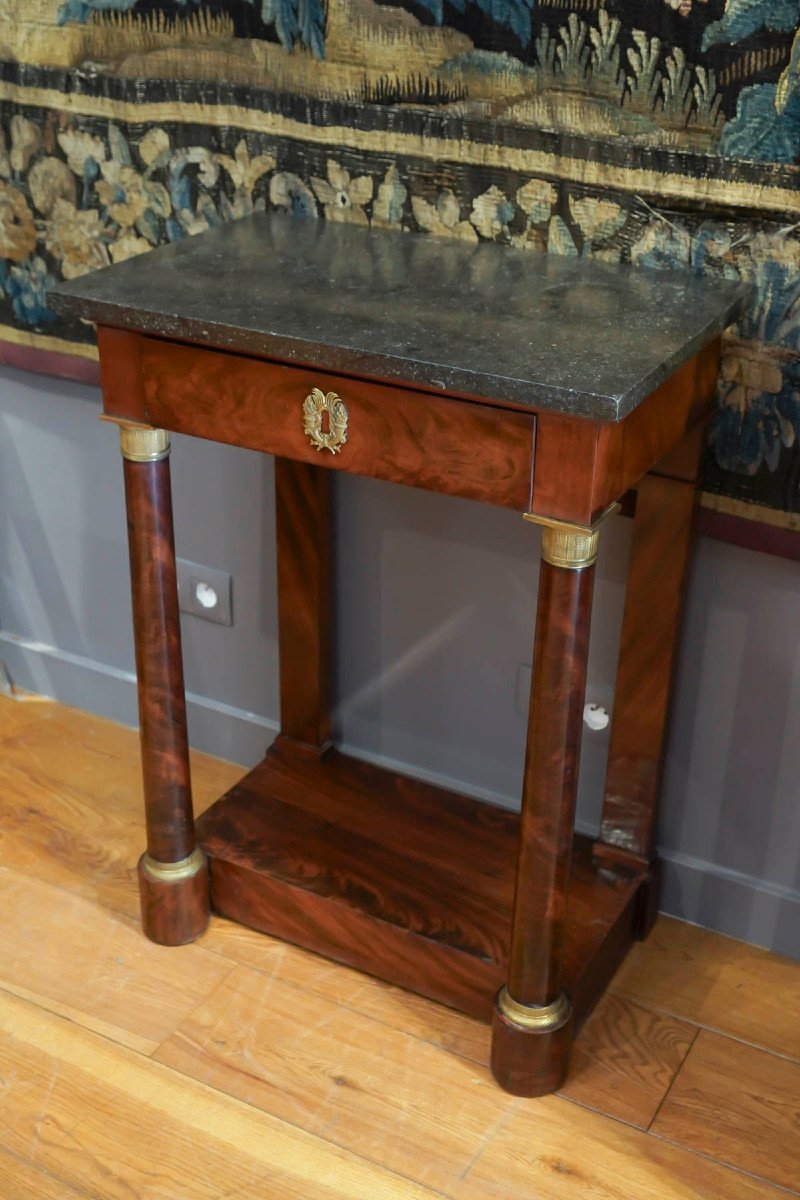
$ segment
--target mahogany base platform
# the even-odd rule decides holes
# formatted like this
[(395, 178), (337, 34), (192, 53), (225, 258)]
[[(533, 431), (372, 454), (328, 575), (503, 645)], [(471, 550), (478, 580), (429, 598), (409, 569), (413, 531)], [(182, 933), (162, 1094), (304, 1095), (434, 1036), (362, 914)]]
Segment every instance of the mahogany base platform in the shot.
[[(318, 756), (279, 736), (261, 763), (196, 821), (198, 838), (209, 859), (212, 906), (222, 916), (289, 941), (484, 1020), (492, 1020), (494, 997), (508, 977), (519, 823), (517, 814), (368, 764), (331, 749)], [(574, 836), (562, 978), (573, 1005), (575, 1029), (587, 1017), (636, 936), (640, 893), (648, 871), (595, 865), (590, 838)]]

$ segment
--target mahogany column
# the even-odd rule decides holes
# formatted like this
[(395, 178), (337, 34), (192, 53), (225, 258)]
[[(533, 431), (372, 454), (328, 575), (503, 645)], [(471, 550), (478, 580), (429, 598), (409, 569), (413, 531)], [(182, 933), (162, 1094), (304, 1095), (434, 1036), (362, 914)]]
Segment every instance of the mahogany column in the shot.
[(287, 740), (297, 749), (309, 750), (316, 754), (323, 753), (330, 745), (331, 611), (331, 590), (329, 497), (330, 491), (329, 472), (321, 467), (276, 456), (275, 473), (281, 729), (281, 744), (288, 749)]
[(590, 529), (542, 520), (544, 524), (527, 743), (508, 982), (496, 998), (493, 1024), (492, 1069), (496, 1079), (507, 1091), (524, 1096), (540, 1095), (557, 1089), (566, 1074), (572, 1023), (571, 1003), (561, 989), (561, 969), (584, 702), (593, 582), (599, 533), (597, 525)]
[(648, 869), (648, 878), (640, 893), (638, 935), (645, 938), (657, 915), (660, 870), (655, 851), (655, 837), (673, 679), (683, 605), (690, 564), (697, 497), (697, 479), (704, 442), (704, 430), (701, 425), (639, 482), (628, 576), (600, 834), (593, 851), (595, 862), (612, 866), (621, 864)]
[(120, 437), (124, 466), (146, 823), (148, 847), (137, 865), (144, 933), (153, 941), (172, 946), (192, 941), (206, 929), (209, 912), (208, 870), (205, 856), (195, 842), (188, 746), (173, 531), (169, 458), (169, 436), (164, 430), (120, 425)]

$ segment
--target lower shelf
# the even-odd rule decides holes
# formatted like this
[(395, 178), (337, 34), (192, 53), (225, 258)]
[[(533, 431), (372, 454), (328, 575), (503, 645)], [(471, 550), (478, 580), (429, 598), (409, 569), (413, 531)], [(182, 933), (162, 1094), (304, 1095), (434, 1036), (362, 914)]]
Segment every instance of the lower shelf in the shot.
[[(199, 839), (209, 858), (213, 909), (223, 916), (294, 943), (482, 1019), (490, 1019), (494, 995), (506, 979), (516, 865), (517, 815), (365, 763), (331, 749), (319, 759), (279, 737), (261, 763), (197, 820)], [(563, 984), (572, 999), (578, 1024), (588, 1015), (634, 939), (638, 895), (644, 876), (621, 868), (600, 870), (592, 863), (590, 839), (576, 835), (571, 873)]]

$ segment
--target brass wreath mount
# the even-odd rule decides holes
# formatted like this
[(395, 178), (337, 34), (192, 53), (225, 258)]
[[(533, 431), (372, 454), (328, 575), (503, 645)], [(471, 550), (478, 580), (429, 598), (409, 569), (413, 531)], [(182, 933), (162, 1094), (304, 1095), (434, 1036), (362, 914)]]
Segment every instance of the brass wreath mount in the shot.
[(347, 440), (348, 424), (348, 411), (344, 402), (336, 392), (331, 391), (326, 394), (318, 388), (313, 388), (303, 403), (303, 430), (317, 451), (327, 450), (334, 454), (338, 454)]

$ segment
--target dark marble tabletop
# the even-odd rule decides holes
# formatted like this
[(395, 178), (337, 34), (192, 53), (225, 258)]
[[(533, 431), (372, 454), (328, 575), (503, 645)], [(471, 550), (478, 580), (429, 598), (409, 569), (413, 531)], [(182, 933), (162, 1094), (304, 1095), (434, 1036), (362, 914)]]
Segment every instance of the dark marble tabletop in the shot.
[(49, 294), (54, 309), (97, 322), (160, 336), (508, 404), (613, 421), (624, 417), (678, 367), (743, 313), (751, 291), (746, 285), (674, 271), (653, 271), (523, 251), (491, 243), (471, 244), (450, 239), (293, 218), (284, 214), (257, 214), (58, 286)]

